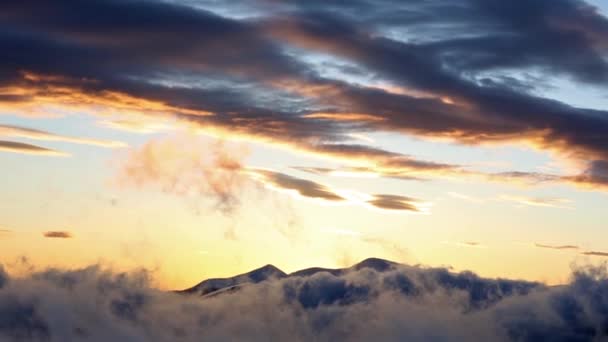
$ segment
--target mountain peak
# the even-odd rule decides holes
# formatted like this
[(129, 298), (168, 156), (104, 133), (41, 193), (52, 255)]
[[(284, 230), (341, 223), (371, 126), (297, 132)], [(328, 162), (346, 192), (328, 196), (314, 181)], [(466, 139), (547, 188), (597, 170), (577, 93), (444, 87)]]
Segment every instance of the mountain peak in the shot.
[(356, 270), (360, 270), (364, 268), (370, 268), (375, 270), (381, 272), (385, 271), (397, 265), (397, 263), (390, 261), (378, 258), (368, 258), (352, 266)]
[(253, 283), (257, 283), (265, 280), (269, 278), (282, 278), (288, 275), (278, 268), (270, 264), (264, 266), (249, 272), (240, 276), (244, 276), (246, 275), (250, 278)]

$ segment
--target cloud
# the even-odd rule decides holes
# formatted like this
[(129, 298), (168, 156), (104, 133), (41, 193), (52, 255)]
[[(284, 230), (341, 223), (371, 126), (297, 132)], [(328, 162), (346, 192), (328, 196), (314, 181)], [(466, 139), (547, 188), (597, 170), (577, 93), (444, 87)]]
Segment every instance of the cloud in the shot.
[[(272, 143), (298, 152), (311, 153), (365, 167), (375, 167), (379, 174), (426, 178), (475, 176), (487, 180), (511, 181), (517, 179), (552, 181), (603, 190), (607, 188), (601, 165), (608, 160), (606, 111), (580, 107), (541, 96), (543, 86), (557, 84), (564, 79), (603, 90), (608, 79), (606, 52), (608, 20), (594, 8), (579, 0), (559, 0), (553, 3), (536, 0), (510, 5), (498, 0), (484, 2), (471, 0), (458, 5), (446, 0), (418, 3), (384, 0), (379, 4), (363, 1), (279, 4), (271, 10), (264, 1), (238, 2), (223, 5), (204, 3), (94, 1), (76, 5), (66, 0), (54, 1), (53, 7), (39, 0), (0, 6), (2, 24), (0, 67), (0, 106), (10, 112), (47, 111), (59, 106), (61, 111), (114, 112), (135, 116), (144, 114), (181, 120), (207, 131)], [(381, 131), (470, 145), (519, 144), (551, 152), (587, 164), (579, 173), (564, 176), (544, 175), (507, 170), (496, 174), (475, 174), (463, 166), (417, 158), (364, 145), (351, 144), (352, 135)], [(139, 13), (137, 20), (117, 19), (116, 13)]]
[(326, 186), (309, 180), (298, 178), (274, 171), (261, 169), (253, 169), (255, 170), (250, 170), (257, 178), (262, 180), (267, 185), (280, 190), (292, 191), (304, 197), (323, 200), (333, 202), (342, 202), (347, 200), (342, 197)]
[(114, 120), (109, 120), (99, 121), (98, 124), (103, 127), (134, 133), (147, 134), (155, 133), (171, 129), (171, 127), (163, 123), (146, 120), (117, 119), (116, 119)]
[(443, 241), (440, 243), (452, 245), (460, 247), (477, 248), (486, 248), (482, 243), (475, 241)]
[(79, 144), (83, 144), (109, 148), (127, 147), (125, 143), (117, 141), (112, 141), (96, 139), (65, 136), (58, 135), (34, 129), (11, 125), (0, 124), (0, 136), (5, 136), (47, 141), (60, 141)]
[(265, 169), (248, 169), (248, 172), (257, 180), (262, 182), (271, 189), (288, 192), (303, 198), (321, 200), (325, 203), (366, 205), (365, 206), (379, 209), (395, 211), (420, 212), (427, 212), (430, 204), (414, 198), (399, 195), (381, 194), (370, 195), (354, 191), (333, 189), (328, 186), (312, 181)]
[(25, 143), (10, 141), (0, 140), (0, 151), (16, 153), (37, 155), (52, 156), (58, 156), (62, 157), (69, 156), (69, 154), (63, 152), (42, 147)]
[(536, 243), (534, 244), (536, 247), (543, 248), (561, 250), (578, 250), (579, 248), (579, 246), (573, 245), (550, 245), (544, 244)]
[(598, 268), (576, 269), (569, 283), (556, 287), (522, 281), (482, 278), (471, 272), (454, 273), (442, 268), (428, 268), (399, 265), (376, 259), (369, 259), (348, 269), (338, 270), (313, 269), (300, 274), (253, 284), (242, 284), (234, 289), (204, 297), (159, 291), (152, 286), (154, 275), (143, 270), (126, 273), (116, 272), (98, 265), (74, 270), (47, 269), (23, 277), (14, 277), (0, 270), (0, 339), (30, 341), (42, 340), (61, 341), (84, 339), (95, 341), (156, 341), (245, 340), (256, 341), (273, 340), (310, 341), (347, 340), (426, 341), (433, 339), (445, 341), (467, 341), (479, 339), (496, 341), (549, 340), (593, 340), (607, 337), (601, 323), (606, 321), (605, 285), (605, 270)]
[(73, 234), (67, 231), (46, 231), (48, 232), (44, 232), (43, 235), (46, 238), (55, 238), (66, 239), (73, 238)]
[(591, 251), (587, 251), (580, 254), (590, 256), (595, 256), (608, 257), (608, 252)]
[(388, 210), (401, 210), (418, 212), (420, 209), (417, 204), (420, 200), (408, 197), (395, 195), (377, 194), (372, 196), (373, 198), (367, 201), (367, 203), (377, 208)]
[(233, 211), (240, 202), (240, 196), (247, 183), (247, 178), (243, 172), (243, 162), (248, 152), (242, 147), (229, 145), (221, 141), (210, 141), (186, 134), (182, 135), (152, 140), (137, 148), (129, 149), (124, 157), (119, 159), (117, 165), (116, 181), (119, 186), (129, 188), (156, 187), (164, 192), (180, 196), (199, 196), (213, 201), (220, 210), (227, 212)]
[(530, 197), (510, 195), (502, 195), (498, 197), (498, 200), (511, 202), (523, 205), (541, 207), (563, 208), (572, 209), (568, 204), (572, 202), (568, 199), (558, 198), (550, 198)]

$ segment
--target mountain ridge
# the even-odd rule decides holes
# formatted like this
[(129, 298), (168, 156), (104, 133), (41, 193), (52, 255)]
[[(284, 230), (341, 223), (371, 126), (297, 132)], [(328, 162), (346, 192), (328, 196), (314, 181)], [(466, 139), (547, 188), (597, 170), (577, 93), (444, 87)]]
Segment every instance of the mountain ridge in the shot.
[(239, 274), (232, 277), (206, 279), (191, 287), (183, 290), (176, 291), (176, 292), (186, 294), (197, 294), (201, 296), (211, 296), (228, 291), (233, 291), (246, 284), (255, 284), (274, 279), (281, 279), (293, 277), (307, 277), (322, 272), (326, 272), (336, 276), (342, 275), (354, 270), (358, 271), (365, 268), (371, 268), (380, 273), (402, 264), (383, 259), (371, 257), (363, 260), (349, 267), (341, 268), (332, 268), (312, 267), (292, 272), (288, 274), (272, 264), (268, 264), (245, 273)]

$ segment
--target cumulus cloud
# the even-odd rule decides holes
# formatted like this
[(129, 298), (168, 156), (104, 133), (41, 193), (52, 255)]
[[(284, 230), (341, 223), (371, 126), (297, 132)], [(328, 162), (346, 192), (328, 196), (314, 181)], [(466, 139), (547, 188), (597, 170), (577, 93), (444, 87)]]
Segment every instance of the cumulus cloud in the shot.
[(0, 151), (16, 153), (36, 155), (51, 156), (58, 156), (62, 157), (69, 156), (69, 154), (63, 152), (34, 145), (20, 142), (0, 140)]
[(242, 283), (231, 291), (219, 291), (214, 295), (204, 297), (159, 291), (152, 286), (152, 275), (145, 271), (118, 273), (100, 266), (71, 270), (50, 269), (21, 277), (11, 277), (0, 269), (0, 338), (10, 341), (64, 341), (75, 340), (104, 341), (158, 341), (243, 340), (256, 341), (279, 340), (301, 341), (318, 340), (449, 341), (489, 340), (496, 341), (571, 340), (595, 340), (605, 338), (606, 300), (607, 282), (605, 268), (576, 269), (567, 285), (555, 287), (520, 281), (482, 278), (470, 272), (452, 273), (445, 269), (403, 266), (371, 258), (346, 270), (309, 269), (259, 282)]
[(79, 144), (83, 144), (109, 148), (127, 147), (127, 146), (124, 142), (87, 138), (64, 136), (55, 134), (35, 129), (18, 126), (0, 124), (0, 136), (6, 136), (31, 139), (35, 140), (52, 141), (60, 141)]
[(46, 231), (48, 232), (44, 232), (43, 235), (46, 238), (53, 238), (66, 239), (73, 238), (73, 236), (71, 232), (65, 231)]

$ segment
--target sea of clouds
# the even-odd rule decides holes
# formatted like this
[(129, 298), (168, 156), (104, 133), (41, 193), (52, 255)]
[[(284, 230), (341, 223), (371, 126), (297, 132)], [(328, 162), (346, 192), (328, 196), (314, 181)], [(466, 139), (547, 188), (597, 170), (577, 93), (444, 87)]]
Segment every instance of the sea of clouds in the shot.
[(34, 272), (26, 276), (12, 277), (0, 267), (0, 341), (287, 341), (601, 341), (608, 337), (608, 280), (605, 267), (576, 269), (567, 285), (551, 287), (536, 283), (482, 278), (470, 272), (454, 273), (442, 268), (427, 268), (399, 265), (387, 267), (356, 267), (340, 273), (314, 272), (240, 286), (235, 290), (204, 296), (157, 290), (151, 284), (151, 274), (144, 270), (123, 273), (114, 271), (100, 264), (76, 270), (49, 269)]

